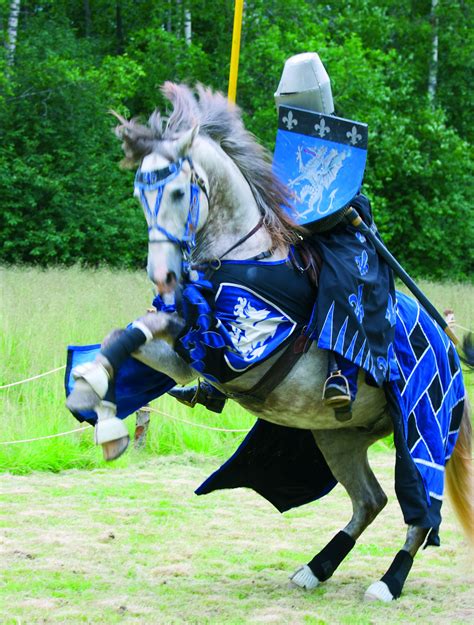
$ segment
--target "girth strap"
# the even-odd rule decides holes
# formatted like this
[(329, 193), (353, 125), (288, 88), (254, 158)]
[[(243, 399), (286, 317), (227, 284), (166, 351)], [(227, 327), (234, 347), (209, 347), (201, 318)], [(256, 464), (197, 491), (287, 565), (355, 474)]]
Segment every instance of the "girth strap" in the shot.
[(304, 353), (308, 351), (311, 345), (312, 340), (307, 333), (306, 326), (301, 333), (291, 338), (290, 342), (276, 361), (265, 374), (252, 388), (247, 391), (237, 393), (232, 395), (252, 399), (263, 402), (268, 396), (286, 377)]

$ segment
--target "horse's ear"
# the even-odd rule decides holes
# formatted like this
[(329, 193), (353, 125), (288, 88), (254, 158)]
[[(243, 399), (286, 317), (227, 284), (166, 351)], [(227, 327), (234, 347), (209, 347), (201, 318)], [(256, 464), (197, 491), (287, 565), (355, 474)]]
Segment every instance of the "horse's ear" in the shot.
[(195, 139), (199, 132), (199, 126), (197, 123), (194, 127), (187, 131), (177, 140), (176, 144), (177, 156), (180, 157), (187, 155), (192, 146)]

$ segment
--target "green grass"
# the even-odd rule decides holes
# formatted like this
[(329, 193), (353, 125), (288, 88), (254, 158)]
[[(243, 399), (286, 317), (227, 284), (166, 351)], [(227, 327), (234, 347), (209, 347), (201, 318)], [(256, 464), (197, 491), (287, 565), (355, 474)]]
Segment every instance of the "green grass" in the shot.
[[(68, 269), (7, 268), (0, 271), (1, 294), (0, 385), (23, 379), (65, 364), (67, 344), (87, 344), (99, 342), (113, 327), (122, 327), (145, 311), (152, 298), (151, 287), (144, 272)], [(0, 390), (1, 441), (11, 441), (44, 436), (73, 429), (80, 426), (64, 407), (63, 371), (39, 380), (5, 390)], [(16, 445), (0, 445), (0, 469), (20, 473), (41, 469), (55, 471), (74, 468), (90, 468), (104, 466), (100, 450), (93, 446), (91, 430), (59, 438)], [(180, 423), (165, 416), (153, 413), (146, 451), (152, 454), (165, 454), (192, 451), (222, 458), (232, 453), (244, 435), (209, 431)], [(229, 402), (223, 414), (217, 415), (200, 408), (188, 409), (165, 396), (154, 402), (153, 406), (171, 415), (204, 424), (232, 429), (247, 429), (253, 424), (254, 418), (233, 402)], [(474, 286), (462, 284), (437, 284), (425, 282), (420, 285), (441, 311), (450, 306), (455, 310), (458, 322), (467, 327), (473, 327)], [(133, 459), (133, 454), (126, 454), (115, 466), (124, 467)], [(127, 420), (131, 431), (134, 427), (134, 416)], [(472, 375), (466, 375), (467, 380), (472, 391)]]
[[(9, 268), (1, 270), (0, 278), (2, 306), (0, 349), (0, 385), (27, 378), (65, 364), (67, 344), (90, 344), (99, 342), (112, 328), (123, 327), (130, 321), (144, 313), (152, 298), (151, 286), (144, 272), (113, 271), (105, 269), (94, 271), (76, 268), (43, 270), (31, 268)], [(63, 370), (42, 379), (0, 391), (1, 441), (11, 441), (44, 436), (81, 427), (64, 406)], [(92, 430), (59, 438), (16, 445), (0, 445), (0, 469), (20, 473), (41, 469), (55, 471), (72, 468), (88, 468), (104, 466), (101, 451), (92, 444)], [(159, 414), (153, 414), (146, 450), (153, 454), (179, 453), (188, 450), (223, 457), (234, 450), (242, 434), (214, 432), (185, 425)], [(153, 403), (154, 407), (174, 416), (208, 425), (232, 429), (245, 429), (251, 427), (255, 419), (231, 401), (222, 416), (198, 408), (191, 410), (166, 396)], [(127, 421), (132, 433), (135, 419), (132, 415)], [(126, 456), (118, 462), (124, 467), (130, 459)]]
[(393, 453), (375, 453), (370, 461), (390, 503), (362, 536), (333, 577), (310, 594), (288, 586), (288, 575), (309, 559), (351, 518), (351, 502), (339, 485), (324, 499), (280, 515), (267, 501), (247, 489), (217, 492), (204, 497), (194, 497), (193, 490), (217, 465), (216, 459), (188, 454), (151, 458), (115, 470), (65, 471), (58, 475), (36, 471), (27, 476), (3, 474), (0, 501), (0, 521), (2, 528), (2, 556), (0, 560), (0, 622), (15, 624), (149, 624), (244, 625), (251, 623), (354, 625), (414, 624), (459, 625), (472, 621), (472, 558), (455, 523), (449, 504), (443, 507), (442, 548), (419, 551), (401, 598), (390, 605), (363, 602), (364, 590), (383, 574), (403, 542), (405, 527), (393, 490)]

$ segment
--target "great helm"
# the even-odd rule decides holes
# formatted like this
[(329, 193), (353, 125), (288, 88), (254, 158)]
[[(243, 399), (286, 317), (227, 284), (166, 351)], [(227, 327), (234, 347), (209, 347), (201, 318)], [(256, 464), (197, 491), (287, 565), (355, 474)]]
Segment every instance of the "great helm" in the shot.
[(330, 79), (317, 53), (307, 52), (290, 57), (285, 64), (277, 90), (274, 95), (277, 108), (281, 105), (289, 106), (330, 115), (334, 114), (334, 107)]

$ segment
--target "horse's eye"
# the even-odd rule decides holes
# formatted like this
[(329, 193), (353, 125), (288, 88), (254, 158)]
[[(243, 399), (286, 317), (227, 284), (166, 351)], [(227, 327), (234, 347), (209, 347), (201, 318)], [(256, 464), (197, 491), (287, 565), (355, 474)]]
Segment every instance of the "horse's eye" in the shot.
[(172, 191), (171, 196), (173, 201), (179, 201), (183, 199), (185, 195), (184, 191), (181, 189), (176, 189)]

